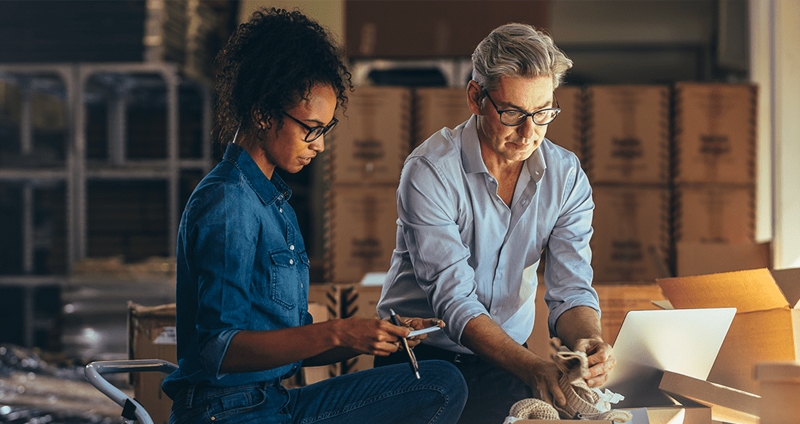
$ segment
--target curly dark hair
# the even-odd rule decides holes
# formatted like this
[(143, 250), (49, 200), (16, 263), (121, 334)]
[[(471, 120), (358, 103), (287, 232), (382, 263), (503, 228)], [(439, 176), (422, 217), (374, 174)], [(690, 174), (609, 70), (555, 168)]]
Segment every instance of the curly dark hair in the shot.
[(328, 32), (316, 22), (296, 11), (271, 8), (255, 12), (249, 21), (240, 25), (217, 56), (216, 102), (214, 134), (221, 144), (226, 144), (232, 140), (237, 128), (246, 131), (253, 129), (257, 123), (253, 120), (265, 121), (269, 127), (276, 122), (280, 125), (283, 110), (292, 108), (308, 97), (311, 89), (317, 83), (329, 84), (337, 94), (337, 104), (344, 108), (347, 101), (347, 91), (352, 89), (351, 75), (344, 64), (339, 50)]

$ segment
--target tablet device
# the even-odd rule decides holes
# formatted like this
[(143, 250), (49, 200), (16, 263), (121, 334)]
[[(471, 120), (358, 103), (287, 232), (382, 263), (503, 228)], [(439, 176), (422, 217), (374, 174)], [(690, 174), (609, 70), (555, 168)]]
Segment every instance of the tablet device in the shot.
[(438, 326), (432, 326), (423, 329), (417, 330), (413, 330), (410, 332), (408, 338), (413, 337), (439, 330), (442, 328)]

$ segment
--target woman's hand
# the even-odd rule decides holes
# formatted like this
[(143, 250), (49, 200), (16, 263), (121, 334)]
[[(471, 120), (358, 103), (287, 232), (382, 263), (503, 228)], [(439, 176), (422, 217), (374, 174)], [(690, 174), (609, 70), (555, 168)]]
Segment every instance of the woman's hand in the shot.
[[(437, 318), (403, 318), (399, 316), (397, 317), (403, 325), (413, 330), (420, 330), (428, 327), (435, 326), (442, 328), (446, 327), (444, 321)], [(413, 348), (426, 338), (428, 334), (424, 334), (408, 338), (409, 347)]]

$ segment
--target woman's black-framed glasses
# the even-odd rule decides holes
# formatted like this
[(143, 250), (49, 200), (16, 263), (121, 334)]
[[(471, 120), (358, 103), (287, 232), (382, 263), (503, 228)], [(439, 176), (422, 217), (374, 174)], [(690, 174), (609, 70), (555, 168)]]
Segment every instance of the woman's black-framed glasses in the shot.
[(284, 111), (283, 114), (287, 116), (296, 122), (309, 132), (304, 136), (304, 141), (310, 143), (314, 141), (318, 138), (328, 133), (331, 129), (335, 127), (338, 122), (338, 118), (334, 117), (331, 122), (324, 126), (311, 127)]
[(507, 126), (519, 126), (530, 116), (534, 124), (541, 126), (547, 125), (554, 121), (561, 110), (554, 92), (553, 94), (553, 101), (554, 107), (541, 109), (530, 113), (522, 110), (514, 109), (499, 109), (489, 94), (487, 90), (482, 88), (485, 94), (492, 104), (499, 115), (501, 123)]

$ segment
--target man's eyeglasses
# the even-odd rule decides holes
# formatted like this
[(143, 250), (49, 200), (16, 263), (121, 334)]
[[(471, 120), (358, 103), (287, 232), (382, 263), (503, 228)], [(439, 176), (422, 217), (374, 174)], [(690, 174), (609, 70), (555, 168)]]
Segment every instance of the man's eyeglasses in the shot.
[(334, 117), (331, 122), (324, 126), (311, 127), (284, 111), (283, 114), (287, 116), (296, 122), (309, 132), (304, 136), (304, 141), (310, 143), (314, 141), (318, 138), (328, 133), (331, 129), (335, 127), (338, 122), (338, 119)]
[(518, 109), (499, 109), (490, 96), (487, 90), (482, 89), (492, 104), (499, 115), (501, 123), (507, 126), (519, 126), (530, 116), (534, 124), (542, 126), (547, 125), (554, 121), (561, 110), (554, 92), (553, 99), (554, 107), (543, 109), (529, 113)]

